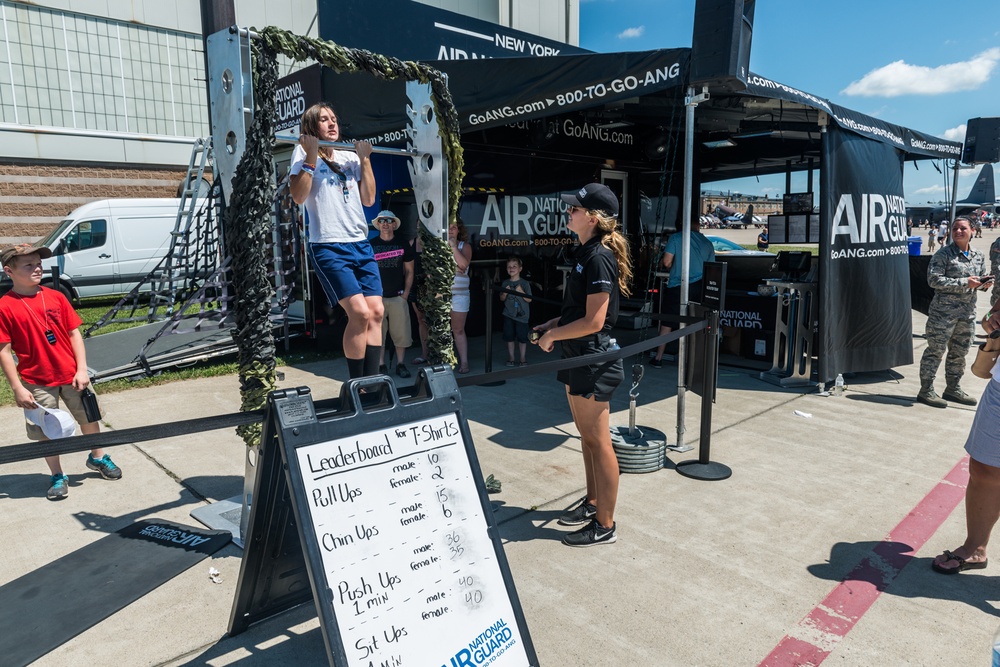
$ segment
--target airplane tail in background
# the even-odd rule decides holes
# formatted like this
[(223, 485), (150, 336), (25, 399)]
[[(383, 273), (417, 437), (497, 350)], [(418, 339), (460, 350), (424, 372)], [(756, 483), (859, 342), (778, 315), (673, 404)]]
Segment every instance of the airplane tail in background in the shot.
[(966, 203), (984, 205), (991, 205), (996, 202), (995, 183), (992, 164), (986, 162), (975, 181), (969, 195), (957, 203)]

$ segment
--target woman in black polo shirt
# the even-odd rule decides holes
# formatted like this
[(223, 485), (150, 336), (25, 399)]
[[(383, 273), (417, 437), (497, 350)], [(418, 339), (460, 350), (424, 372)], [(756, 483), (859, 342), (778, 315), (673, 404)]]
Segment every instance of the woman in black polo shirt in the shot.
[[(544, 334), (535, 342), (546, 352), (552, 351), (557, 340), (561, 342), (563, 359), (598, 354), (610, 350), (609, 332), (617, 319), (620, 295), (628, 295), (632, 272), (627, 239), (617, 231), (619, 207), (616, 195), (604, 185), (593, 183), (572, 194), (560, 195), (569, 206), (567, 228), (578, 235), (582, 244), (575, 254), (576, 264), (569, 274), (560, 316), (535, 328)], [(623, 362), (619, 359), (559, 371), (557, 379), (565, 384), (571, 412), (581, 438), (586, 476), (587, 495), (578, 505), (561, 516), (558, 522), (564, 525), (588, 524), (582, 528), (565, 536), (562, 542), (571, 546), (589, 546), (616, 542), (614, 512), (618, 490), (619, 470), (610, 435), (609, 404), (613, 391), (624, 379)]]

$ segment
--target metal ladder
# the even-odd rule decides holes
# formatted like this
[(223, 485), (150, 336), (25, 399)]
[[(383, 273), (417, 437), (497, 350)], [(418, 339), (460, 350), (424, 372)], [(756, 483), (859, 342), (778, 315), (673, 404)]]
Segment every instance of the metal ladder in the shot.
[(212, 155), (210, 139), (198, 139), (193, 146), (188, 168), (180, 192), (180, 200), (168, 250), (152, 270), (123, 297), (100, 319), (84, 333), (85, 337), (109, 324), (145, 321), (150, 323), (170, 318), (179, 304), (198, 291), (201, 284), (212, 276), (221, 264), (220, 227), (215, 211), (216, 203), (212, 194), (198, 198), (199, 188)]
[(199, 192), (211, 151), (210, 140), (198, 138), (193, 145), (188, 168), (181, 189), (178, 211), (171, 237), (171, 244), (165, 259), (152, 273), (148, 320), (155, 321), (158, 308), (164, 308), (164, 316), (172, 314), (179, 295), (179, 290), (186, 291), (190, 282), (196, 275), (201, 263), (196, 255), (199, 250), (217, 249), (217, 236), (214, 230), (202, 230), (202, 235), (207, 232), (213, 238), (198, 238), (192, 253), (191, 229), (195, 216)]

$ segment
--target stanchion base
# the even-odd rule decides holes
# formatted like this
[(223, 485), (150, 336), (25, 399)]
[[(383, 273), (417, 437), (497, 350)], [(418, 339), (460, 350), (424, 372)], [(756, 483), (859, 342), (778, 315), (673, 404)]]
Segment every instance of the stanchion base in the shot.
[(506, 380), (500, 380), (492, 382), (479, 384), (478, 386), (487, 387), (494, 387), (501, 386), (506, 384)]
[(732, 470), (726, 465), (716, 462), (710, 462), (703, 464), (696, 460), (690, 460), (681, 462), (676, 464), (676, 471), (680, 474), (686, 477), (707, 481), (717, 481), (729, 478), (732, 474)]
[(682, 453), (693, 450), (694, 447), (691, 445), (683, 444), (675, 444), (673, 445), (667, 445), (666, 448), (674, 452)]
[(244, 545), (240, 533), (242, 509), (242, 497), (238, 495), (231, 498), (218, 501), (209, 505), (199, 507), (189, 512), (190, 516), (209, 528), (216, 530), (225, 530), (231, 532), (233, 543), (242, 549)]
[(786, 376), (782, 374), (768, 371), (764, 371), (759, 374), (760, 379), (774, 385), (790, 388), (813, 386), (815, 383), (807, 377), (794, 376)]

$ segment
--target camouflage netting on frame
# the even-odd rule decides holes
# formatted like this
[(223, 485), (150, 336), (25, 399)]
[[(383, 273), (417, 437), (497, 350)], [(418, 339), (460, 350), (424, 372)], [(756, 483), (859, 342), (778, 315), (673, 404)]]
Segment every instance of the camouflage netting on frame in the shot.
[[(268, 316), (273, 291), (267, 276), (268, 249), (274, 188), (272, 180), (272, 153), (273, 121), (278, 72), (276, 57), (278, 52), (296, 61), (314, 60), (337, 72), (365, 72), (382, 79), (415, 80), (430, 84), (449, 176), (448, 221), (456, 220), (464, 171), (457, 113), (442, 72), (425, 65), (379, 55), (365, 50), (342, 47), (334, 43), (295, 35), (272, 26), (259, 31), (259, 39), (252, 40), (255, 112), (244, 153), (235, 174), (231, 199), (223, 220), (223, 235), (233, 263), (232, 282), (236, 297), (234, 337), (239, 349), (239, 371), (243, 412), (263, 408), (268, 393), (275, 388), (275, 344)], [(450, 326), (450, 293), (456, 267), (448, 242), (434, 237), (421, 225), (425, 278), (419, 302), (425, 314), (430, 334), (428, 344), (432, 359), (455, 365)], [(237, 430), (249, 447), (259, 444), (261, 425), (242, 426)]]

